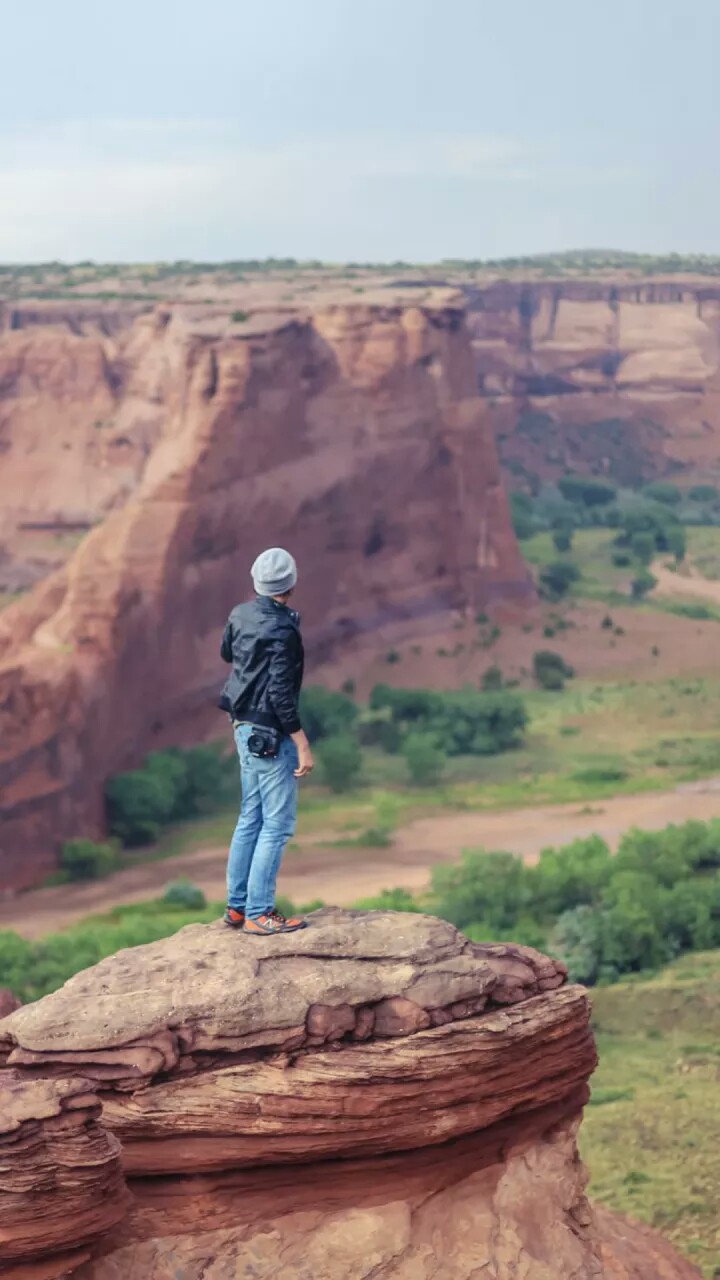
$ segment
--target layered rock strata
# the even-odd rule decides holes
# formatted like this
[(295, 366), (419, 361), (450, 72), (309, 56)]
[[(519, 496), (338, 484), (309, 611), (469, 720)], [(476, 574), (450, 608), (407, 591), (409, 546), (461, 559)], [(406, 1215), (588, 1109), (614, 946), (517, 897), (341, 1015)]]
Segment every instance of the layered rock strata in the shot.
[[(311, 655), (326, 655), (357, 632), (430, 615), (443, 617), (533, 595), (513, 534), (492, 435), (487, 430), (461, 307), (356, 306), (330, 307), (310, 315), (260, 315), (234, 326), (227, 314), (162, 308), (109, 335), (98, 334), (97, 320), (71, 337), (94, 348), (74, 396), (86, 396), (93, 366), (109, 371), (103, 395), (112, 399), (106, 426), (85, 428), (110, 453), (96, 464), (104, 479), (88, 509), (67, 508), (76, 520), (100, 521), (77, 547), (65, 566), (0, 615), (0, 888), (29, 886), (53, 868), (61, 840), (103, 832), (102, 785), (108, 775), (136, 764), (149, 749), (223, 730), (215, 704), (222, 678), (217, 639), (232, 604), (248, 593), (248, 566), (265, 544), (288, 544), (302, 569), (298, 602)], [(25, 417), (15, 418), (8, 392), (6, 432), (9, 489), (22, 489), (12, 468), (22, 464)], [(76, 373), (81, 365), (64, 350), (70, 340), (59, 323), (50, 336), (58, 345), (51, 386)], [(19, 396), (26, 379), (39, 397), (39, 373), (7, 376)], [(110, 442), (127, 440), (128, 467), (115, 468)], [(0, 343), (40, 342), (21, 327), (0, 337)], [(93, 474), (78, 444), (78, 474)], [(62, 507), (60, 471), (52, 511)]]
[(62, 990), (0, 1021), (4, 1076), (28, 1089), (56, 1089), (81, 1070), (103, 1101), (103, 1123), (121, 1142), (132, 1199), (127, 1213), (73, 1273), (81, 1280), (235, 1280), (248, 1276), (294, 1280), (468, 1280), (480, 1274), (494, 1280), (647, 1279), (638, 1259), (652, 1256), (680, 1280), (697, 1275), (665, 1248), (606, 1216), (601, 1231), (584, 1195), (586, 1175), (577, 1153), (576, 1134), (595, 1057), (586, 994), (566, 984), (563, 966), (526, 947), (472, 944), (446, 923), (426, 916), (326, 911), (316, 913), (302, 933), (269, 940), (238, 936), (222, 926), (190, 926), (171, 939), (120, 953), (72, 979)]
[(515, 484), (555, 478), (569, 471), (608, 473), (627, 485), (684, 470), (698, 474), (717, 473), (720, 454), (720, 287), (714, 281), (563, 281), (505, 282), (465, 289), (481, 394), (486, 398), (505, 468)]
[(59, 1276), (88, 1256), (87, 1247), (125, 1217), (129, 1200), (121, 1167), (119, 1141), (98, 1123), (101, 1107), (90, 1083), (77, 1077), (27, 1080), (11, 1070), (0, 1071), (0, 1269), (18, 1267), (18, 1275), (29, 1275), (20, 1265), (31, 1261), (36, 1276)]

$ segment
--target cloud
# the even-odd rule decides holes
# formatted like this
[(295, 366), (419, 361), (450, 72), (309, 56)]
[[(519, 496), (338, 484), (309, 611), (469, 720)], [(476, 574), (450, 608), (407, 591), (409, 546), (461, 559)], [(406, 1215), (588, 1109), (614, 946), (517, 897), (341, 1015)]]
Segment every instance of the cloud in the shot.
[[(518, 142), (500, 137), (433, 134), (429, 136), (365, 135), (293, 139), (260, 147), (244, 140), (237, 126), (225, 121), (107, 120), (27, 128), (0, 135), (0, 185), (4, 215), (0, 227), (0, 260), (102, 257), (173, 257), (203, 251), (210, 256), (222, 256), (233, 233), (260, 242), (266, 228), (275, 242), (279, 232), (289, 253), (301, 222), (317, 218), (319, 230), (335, 208), (340, 216), (370, 197), (382, 206), (402, 184), (516, 181), (527, 175), (527, 158)], [(210, 240), (222, 227), (222, 244), (212, 255)], [(273, 250), (250, 244), (248, 254)]]
[(514, 138), (488, 133), (347, 133), (252, 144), (238, 123), (225, 120), (115, 120), (59, 123), (0, 131), (0, 186), (3, 216), (0, 222), (0, 261), (75, 260), (137, 260), (279, 256), (347, 258), (491, 256), (525, 247), (507, 242), (510, 212), (525, 226), (526, 244), (531, 244), (543, 201), (556, 200), (563, 218), (584, 188), (636, 182), (639, 174), (554, 155)]

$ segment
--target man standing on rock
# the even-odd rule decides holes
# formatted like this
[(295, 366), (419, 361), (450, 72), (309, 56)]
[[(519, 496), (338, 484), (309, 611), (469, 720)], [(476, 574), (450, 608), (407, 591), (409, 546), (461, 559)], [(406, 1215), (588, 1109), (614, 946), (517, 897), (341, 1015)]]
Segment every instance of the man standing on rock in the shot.
[(242, 808), (229, 849), (225, 922), (252, 935), (271, 935), (303, 929), (305, 921), (300, 918), (285, 919), (275, 908), (276, 882), (283, 852), (296, 827), (298, 780), (310, 773), (314, 765), (311, 749), (298, 715), (298, 700), (303, 677), (304, 653), (299, 627), (299, 615), (287, 606), (297, 581), (297, 565), (291, 554), (280, 548), (270, 548), (257, 558), (251, 569), (256, 599), (233, 608), (222, 639), (221, 657), (233, 666), (219, 705), (230, 714), (241, 768)]

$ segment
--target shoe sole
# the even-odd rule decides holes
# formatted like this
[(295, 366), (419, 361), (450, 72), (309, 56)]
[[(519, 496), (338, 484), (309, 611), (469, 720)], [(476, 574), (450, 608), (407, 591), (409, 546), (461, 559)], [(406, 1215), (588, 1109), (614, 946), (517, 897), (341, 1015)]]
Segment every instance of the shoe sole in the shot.
[(306, 927), (306, 923), (304, 922), (298, 925), (280, 928), (278, 929), (249, 929), (243, 925), (243, 932), (251, 936), (277, 936), (281, 934), (290, 933), (302, 930)]

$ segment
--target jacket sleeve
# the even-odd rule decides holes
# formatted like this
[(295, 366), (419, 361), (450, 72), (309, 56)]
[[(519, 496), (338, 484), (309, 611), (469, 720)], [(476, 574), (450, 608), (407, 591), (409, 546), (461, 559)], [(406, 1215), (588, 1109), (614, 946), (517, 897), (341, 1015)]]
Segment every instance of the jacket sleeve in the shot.
[(233, 640), (232, 625), (230, 620), (228, 620), (223, 635), (220, 651), (221, 658), (228, 664), (232, 663), (233, 659), (232, 642)]
[(295, 679), (295, 667), (293, 649), (293, 640), (285, 636), (274, 641), (270, 659), (268, 686), (268, 697), (284, 733), (289, 735), (298, 732), (302, 727), (299, 715)]

